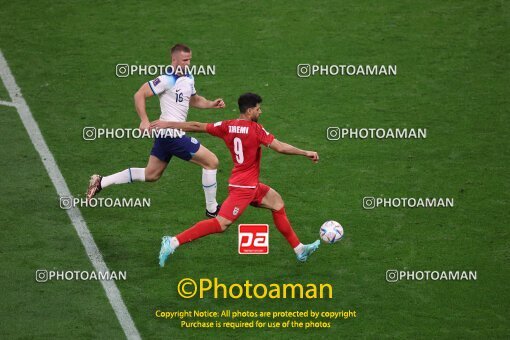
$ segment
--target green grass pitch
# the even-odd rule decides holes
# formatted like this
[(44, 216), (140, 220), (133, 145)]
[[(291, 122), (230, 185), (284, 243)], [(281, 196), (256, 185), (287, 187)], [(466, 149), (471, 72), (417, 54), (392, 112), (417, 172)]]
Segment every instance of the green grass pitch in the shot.
[[(280, 339), (309, 338), (509, 338), (509, 190), (509, 4), (501, 1), (325, 1), (318, 3), (300, 0), (275, 2), (239, 1), (178, 2), (86, 1), (0, 1), (0, 47), (73, 195), (83, 197), (91, 173), (110, 174), (130, 167), (145, 167), (152, 141), (136, 139), (83, 141), (82, 127), (139, 127), (132, 94), (152, 76), (115, 77), (115, 64), (170, 64), (168, 50), (173, 43), (184, 42), (193, 49), (193, 64), (216, 64), (216, 76), (196, 76), (196, 90), (208, 99), (223, 97), (228, 107), (223, 111), (190, 109), (189, 120), (210, 122), (237, 117), (236, 97), (249, 90), (264, 97), (261, 123), (279, 139), (320, 153), (320, 164), (263, 149), (261, 180), (282, 193), (293, 226), (304, 243), (314, 241), (324, 220), (337, 219), (345, 228), (345, 238), (333, 246), (323, 245), (307, 264), (298, 263), (283, 237), (276, 232), (269, 211), (249, 208), (238, 223), (269, 223), (271, 230), (269, 255), (243, 256), (237, 254), (237, 222), (225, 233), (204, 238), (179, 249), (163, 270), (156, 264), (161, 235), (176, 233), (204, 218), (200, 167), (174, 159), (159, 182), (114, 186), (101, 193), (101, 197), (150, 197), (151, 208), (86, 208), (80, 209), (109, 269), (127, 271), (128, 279), (116, 283), (142, 338), (253, 338), (264, 336)], [(58, 207), (58, 196), (14, 108), (0, 104), (1, 166), (0, 291), (0, 338), (124, 338), (124, 333), (99, 281), (54, 281), (38, 284), (34, 278), (36, 269), (93, 270), (67, 214)], [(357, 310), (357, 318), (332, 321), (329, 329), (182, 329), (178, 320), (162, 320), (153, 315), (157, 309), (172, 311), (184, 310), (319, 311)], [(325, 283), (333, 285), (333, 299), (183, 299), (177, 295), (176, 284), (184, 277), (218, 279), (224, 283)], [(301, 64), (397, 64), (398, 76), (297, 78), (296, 65)], [(328, 127), (428, 128), (427, 139), (327, 141), (325, 132)], [(362, 197), (454, 197), (456, 207), (440, 209), (383, 208), (363, 210)], [(477, 270), (477, 281), (419, 281), (385, 282), (386, 269), (406, 270)], [(219, 157), (218, 199), (226, 198), (231, 159), (222, 141), (210, 136), (195, 136)], [(147, 108), (152, 119), (159, 117), (159, 101), (152, 97)], [(11, 101), (0, 81), (0, 101)]]

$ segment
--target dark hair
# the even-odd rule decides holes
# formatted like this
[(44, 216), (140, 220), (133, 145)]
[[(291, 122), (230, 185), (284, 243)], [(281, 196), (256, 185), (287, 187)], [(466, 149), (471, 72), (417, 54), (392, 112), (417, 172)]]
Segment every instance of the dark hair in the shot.
[(258, 95), (254, 93), (245, 93), (240, 96), (238, 100), (239, 109), (241, 113), (245, 113), (247, 109), (255, 107), (259, 104), (262, 103), (262, 98)]
[(191, 50), (187, 45), (181, 44), (176, 44), (170, 49), (171, 55), (172, 55), (177, 52), (187, 52), (187, 53), (191, 52)]

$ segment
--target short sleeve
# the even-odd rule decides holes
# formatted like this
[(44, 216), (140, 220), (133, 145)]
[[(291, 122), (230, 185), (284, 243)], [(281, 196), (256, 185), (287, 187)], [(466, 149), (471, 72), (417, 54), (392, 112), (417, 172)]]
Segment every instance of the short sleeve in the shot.
[(158, 95), (162, 93), (166, 90), (168, 89), (168, 85), (169, 83), (167, 77), (163, 75), (158, 77), (153, 80), (149, 81), (148, 83), (154, 95)]
[(219, 121), (219, 122), (207, 124), (206, 129), (207, 133), (212, 134), (210, 135), (216, 136), (222, 138), (225, 134), (224, 125), (225, 125), (223, 121)]
[(196, 91), (195, 87), (194, 78), (191, 83), (191, 96), (193, 96), (197, 94)]
[(268, 147), (274, 140), (275, 139), (274, 135), (273, 135), (263, 128), (263, 126), (259, 124), (258, 127), (257, 132), (257, 136), (260, 144), (262, 144)]

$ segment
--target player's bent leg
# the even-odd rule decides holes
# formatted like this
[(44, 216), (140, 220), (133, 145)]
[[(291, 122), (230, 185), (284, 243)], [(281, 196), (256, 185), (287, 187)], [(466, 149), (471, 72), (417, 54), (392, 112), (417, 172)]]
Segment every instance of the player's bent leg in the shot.
[(194, 154), (190, 160), (193, 163), (199, 165), (203, 168), (202, 173), (202, 184), (205, 196), (206, 204), (206, 217), (216, 217), (220, 208), (216, 200), (217, 186), (216, 177), (219, 161), (215, 154), (202, 145), (201, 144), (199, 150)]
[(317, 240), (311, 244), (304, 245), (300, 242), (289, 221), (286, 213), (283, 200), (280, 194), (273, 189), (271, 187), (262, 200), (259, 206), (263, 208), (270, 209), (272, 212), (273, 220), (278, 230), (286, 239), (292, 248), (293, 248), (298, 260), (302, 262), (306, 261), (311, 254), (318, 249), (321, 241)]
[(115, 184), (120, 184), (131, 183), (135, 181), (146, 181), (145, 168), (129, 168), (120, 172), (107, 176), (101, 176), (97, 174), (92, 175), (90, 179), (88, 188), (87, 193), (87, 199), (89, 200), (101, 191), (102, 189)]
[(285, 211), (283, 199), (281, 197), (278, 192), (271, 188), (269, 189), (263, 198), (259, 206), (263, 208), (270, 209), (272, 212), (273, 220), (277, 228), (280, 232), (287, 240), (293, 249), (300, 248), (301, 244), (290, 223), (288, 219)]
[(190, 160), (190, 162), (191, 162), (198, 165), (207, 170), (214, 170), (218, 168), (219, 162), (218, 157), (203, 145), (200, 145), (198, 151), (194, 154)]
[(220, 233), (226, 230), (228, 226), (233, 222), (220, 216), (217, 217), (212, 219), (203, 220), (197, 223), (188, 229), (175, 236), (177, 243), (173, 244), (177, 247), (181, 245), (211, 234), (216, 233)]
[(274, 189), (270, 188), (269, 190), (262, 200), (260, 207), (270, 209), (272, 212), (273, 220), (276, 226), (280, 233), (284, 236), (291, 246), (295, 251), (300, 250), (302, 244), (293, 229), (289, 221), (285, 211), (283, 199), (281, 197)]
[(159, 179), (169, 163), (161, 160), (152, 155), (149, 158), (146, 168), (129, 168), (117, 173), (107, 176), (94, 175), (90, 178), (89, 185), (87, 192), (87, 198), (89, 200), (103, 189), (111, 185), (130, 183), (137, 181), (145, 181), (152, 182)]
[(188, 243), (199, 238), (215, 233), (221, 233), (233, 222), (221, 217), (201, 221), (184, 231), (174, 237), (170, 236), (164, 236), (162, 240), (159, 256), (159, 263), (161, 267), (163, 267), (169, 255), (173, 254), (178, 247), (183, 244)]
[(232, 221), (225, 218), (221, 216), (217, 216), (216, 218), (220, 224), (222, 231), (224, 231), (233, 223)]
[(277, 211), (282, 209), (284, 206), (284, 202), (280, 194), (272, 188), (269, 189), (269, 190), (263, 198), (259, 207), (269, 209), (273, 211)]
[(145, 181), (150, 182), (154, 182), (158, 180), (162, 175), (168, 165), (168, 162), (163, 161), (153, 155), (150, 155), (149, 158), (146, 168), (144, 170), (144, 175)]

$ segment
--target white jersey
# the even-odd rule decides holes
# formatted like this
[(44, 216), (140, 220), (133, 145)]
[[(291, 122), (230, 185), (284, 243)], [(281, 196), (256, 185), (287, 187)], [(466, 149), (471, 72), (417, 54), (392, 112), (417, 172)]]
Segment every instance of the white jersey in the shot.
[(194, 78), (190, 73), (182, 76), (170, 75), (164, 74), (148, 82), (151, 89), (155, 95), (159, 96), (161, 110), (160, 121), (186, 122), (189, 108), (189, 104), (191, 96), (196, 95), (194, 84)]

